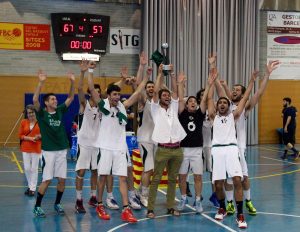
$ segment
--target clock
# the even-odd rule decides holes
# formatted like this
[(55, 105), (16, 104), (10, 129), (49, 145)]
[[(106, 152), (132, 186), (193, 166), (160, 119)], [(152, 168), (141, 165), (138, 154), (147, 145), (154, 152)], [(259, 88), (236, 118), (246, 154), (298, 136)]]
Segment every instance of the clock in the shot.
[(106, 16), (91, 14), (73, 13), (52, 13), (51, 18), (52, 28), (56, 52), (56, 53), (60, 54), (65, 53), (81, 53), (102, 54), (106, 53), (107, 42), (108, 38), (109, 27), (110, 17)]

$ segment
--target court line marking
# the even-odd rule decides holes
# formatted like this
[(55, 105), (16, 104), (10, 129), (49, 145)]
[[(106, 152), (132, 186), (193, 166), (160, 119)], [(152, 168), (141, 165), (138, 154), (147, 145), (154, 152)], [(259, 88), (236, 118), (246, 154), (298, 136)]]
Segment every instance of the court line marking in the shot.
[(300, 163), (296, 163), (284, 160), (280, 159), (273, 158), (265, 156), (261, 156), (261, 158), (272, 160), (280, 162), (285, 163), (296, 165), (300, 165)]
[(14, 152), (12, 151), (11, 153), (13, 158), (12, 161), (13, 162), (15, 162), (21, 174), (22, 173), (23, 175), (24, 172), (16, 156)]
[(261, 214), (270, 215), (280, 216), (291, 217), (300, 218), (300, 215), (285, 214), (277, 213), (262, 212), (257, 212), (257, 214)]
[[(114, 227), (106, 232), (111, 232), (116, 231), (116, 230), (121, 228), (127, 225), (136, 225), (132, 223), (125, 223), (123, 224), (122, 224), (118, 226)], [(156, 216), (155, 219), (156, 219), (159, 218), (170, 217), (172, 216), (173, 218), (173, 215), (167, 214), (164, 215)], [(150, 220), (154, 220), (154, 219), (148, 218), (141, 218), (143, 219), (138, 219), (138, 222)], [(197, 214), (194, 212), (185, 212), (187, 213), (182, 213), (181, 215)]]
[[(225, 225), (222, 223), (218, 221), (204, 213), (199, 214), (201, 215), (205, 218), (211, 221), (212, 222), (213, 222), (229, 231), (233, 232), (237, 232), (237, 231), (226, 225)], [(186, 205), (186, 207), (187, 207), (195, 211), (196, 211), (196, 209), (189, 205)], [(165, 195), (167, 195), (167, 193), (160, 189), (157, 190)], [(179, 199), (177, 198), (174, 199), (178, 202), (179, 202)]]

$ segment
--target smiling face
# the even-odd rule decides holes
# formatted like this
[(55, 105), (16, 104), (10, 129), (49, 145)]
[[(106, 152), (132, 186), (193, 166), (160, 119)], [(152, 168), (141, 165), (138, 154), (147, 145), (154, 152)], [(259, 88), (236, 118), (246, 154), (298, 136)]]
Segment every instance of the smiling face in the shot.
[(57, 99), (55, 95), (50, 95), (45, 102), (46, 107), (48, 111), (55, 111), (57, 107), (58, 101), (57, 103)]
[(236, 103), (237, 102), (239, 102), (242, 98), (244, 93), (243, 86), (239, 85), (235, 85), (233, 88), (232, 93), (232, 101)]
[(150, 98), (152, 98), (154, 93), (154, 83), (148, 83), (145, 88), (147, 97)]
[(219, 98), (218, 102), (217, 103), (217, 110), (219, 113), (219, 114), (223, 116), (228, 114), (229, 106), (229, 101), (227, 99), (223, 98)]
[(162, 90), (162, 91), (159, 97), (160, 101), (160, 105), (164, 107), (168, 107), (170, 105), (171, 99), (171, 95), (169, 91), (167, 90)]
[(120, 101), (120, 92), (116, 91), (112, 91), (108, 96), (108, 101), (109, 99), (110, 106), (115, 107), (117, 106), (119, 101)]
[(36, 121), (36, 118), (35, 111), (31, 109), (27, 109), (26, 111), (27, 117), (29, 121)]
[(187, 110), (190, 112), (192, 112), (196, 111), (197, 107), (197, 101), (195, 97), (191, 96), (192, 97), (189, 97), (186, 103)]

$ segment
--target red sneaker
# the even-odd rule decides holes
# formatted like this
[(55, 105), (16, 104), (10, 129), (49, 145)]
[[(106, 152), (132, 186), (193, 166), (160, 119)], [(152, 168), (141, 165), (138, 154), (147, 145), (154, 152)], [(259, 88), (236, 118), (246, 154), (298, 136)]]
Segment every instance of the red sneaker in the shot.
[(101, 204), (102, 205), (98, 205), (96, 208), (96, 213), (98, 214), (99, 218), (103, 219), (104, 220), (110, 220), (110, 215), (106, 213), (106, 212), (103, 205)]
[(137, 221), (137, 220), (134, 216), (130, 208), (129, 207), (125, 207), (127, 208), (123, 209), (121, 216), (121, 219), (126, 222), (132, 223), (136, 223)]
[(91, 196), (90, 200), (89, 200), (88, 204), (93, 207), (97, 207), (98, 204), (97, 199), (95, 196)]
[(80, 200), (77, 199), (75, 207), (76, 213), (82, 214), (86, 213), (86, 211), (83, 205), (83, 200), (82, 199)]
[(247, 224), (244, 218), (244, 215), (243, 214), (239, 214), (236, 220), (237, 223), (239, 228), (243, 229), (247, 228)]

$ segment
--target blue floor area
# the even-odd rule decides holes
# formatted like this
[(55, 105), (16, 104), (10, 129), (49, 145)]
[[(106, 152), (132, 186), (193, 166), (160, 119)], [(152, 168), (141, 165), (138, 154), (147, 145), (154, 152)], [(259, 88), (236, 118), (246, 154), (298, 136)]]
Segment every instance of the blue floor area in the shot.
[[(46, 218), (34, 218), (32, 211), (36, 198), (30, 198), (24, 195), (25, 188), (25, 176), (21, 173), (23, 168), (21, 153), (15, 149), (0, 149), (0, 201), (1, 205), (0, 218), (0, 231), (58, 231), (70, 232), (79, 231), (172, 231), (210, 231), (239, 231), (235, 221), (235, 216), (227, 216), (221, 223), (213, 220), (216, 210), (208, 200), (211, 193), (211, 188), (208, 174), (204, 174), (203, 195), (204, 214), (196, 215), (192, 207), (185, 209), (180, 217), (174, 217), (166, 215), (165, 198), (166, 189), (160, 189), (157, 198), (157, 205), (155, 209), (156, 219), (146, 219), (146, 209), (133, 212), (140, 222), (134, 224), (127, 224), (122, 222), (120, 218), (120, 210), (108, 210), (112, 220), (106, 221), (99, 219), (94, 209), (87, 204), (89, 197), (89, 172), (87, 172), (84, 183), (85, 187), (83, 195), (87, 212), (84, 216), (76, 214), (74, 208), (76, 198), (75, 187), (75, 161), (68, 160), (68, 178), (66, 184), (66, 189), (62, 200), (66, 213), (63, 217), (56, 215), (53, 206), (56, 194), (56, 181), (54, 180), (43, 199), (42, 206), (47, 216)], [(245, 214), (248, 227), (245, 231), (281, 231), (299, 231), (300, 225), (300, 180), (300, 160), (296, 161), (290, 159), (283, 162), (280, 158), (282, 148), (278, 145), (262, 145), (248, 147), (247, 154), (249, 173), (251, 180), (251, 193), (253, 202), (258, 211), (256, 217)], [(114, 194), (117, 200), (121, 204), (120, 195), (118, 191), (118, 181), (115, 179)], [(191, 207), (195, 199), (189, 197), (189, 203)], [(190, 181), (192, 184), (194, 178), (190, 177)], [(180, 197), (178, 189), (176, 197)]]

